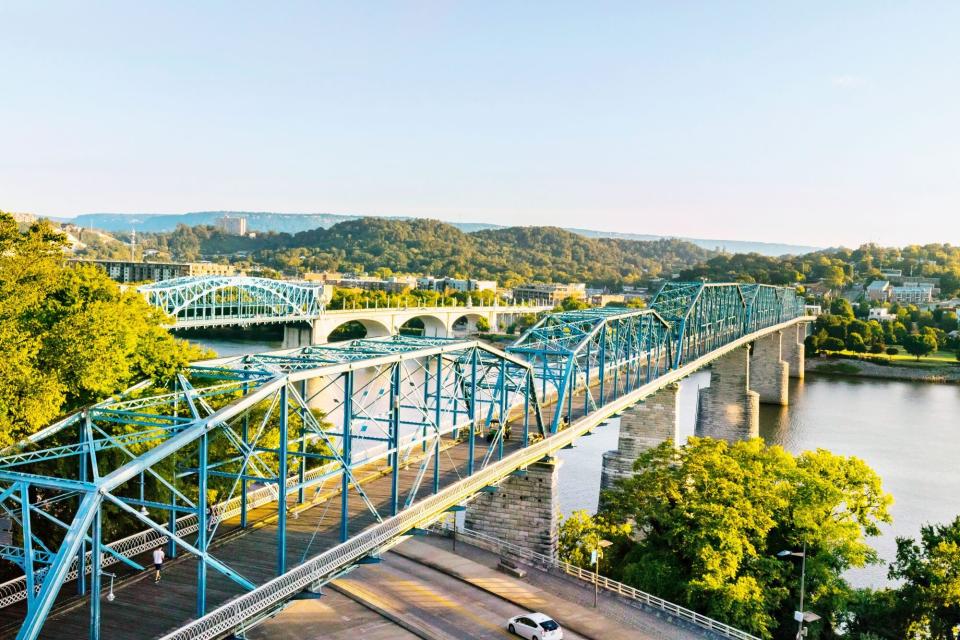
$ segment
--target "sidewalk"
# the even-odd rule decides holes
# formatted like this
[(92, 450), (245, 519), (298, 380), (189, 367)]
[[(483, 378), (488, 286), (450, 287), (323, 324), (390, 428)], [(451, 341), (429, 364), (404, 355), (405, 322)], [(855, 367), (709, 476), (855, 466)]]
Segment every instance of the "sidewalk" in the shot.
[(592, 609), (593, 591), (541, 571), (530, 570), (526, 579), (517, 579), (494, 569), (499, 559), (496, 555), (465, 544), (458, 544), (457, 553), (450, 553), (451, 541), (431, 536), (422, 540), (413, 538), (394, 548), (391, 552), (457, 578), (474, 586), (531, 611), (541, 611), (553, 617), (564, 627), (594, 640), (690, 640), (706, 636), (677, 626), (650, 613), (637, 609), (601, 593), (600, 609)]

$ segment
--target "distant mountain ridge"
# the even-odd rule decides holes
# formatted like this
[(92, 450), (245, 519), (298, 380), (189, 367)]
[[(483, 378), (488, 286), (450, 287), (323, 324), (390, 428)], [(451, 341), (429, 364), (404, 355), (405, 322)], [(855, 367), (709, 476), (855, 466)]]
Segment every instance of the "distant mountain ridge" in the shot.
[[(146, 213), (119, 214), (115, 213), (98, 213), (82, 214), (70, 219), (60, 219), (83, 227), (88, 227), (109, 231), (129, 231), (133, 228), (141, 232), (171, 232), (180, 224), (191, 226), (216, 224), (216, 220), (225, 215), (246, 217), (249, 231), (295, 233), (320, 228), (327, 229), (340, 222), (375, 217), (409, 220), (411, 216), (370, 216), (349, 214), (311, 213), (296, 214), (288, 213), (234, 211), (206, 211), (180, 214)], [(776, 243), (688, 238), (676, 237), (705, 249), (714, 250), (718, 248), (733, 253), (756, 253), (767, 256), (798, 255), (820, 250), (820, 247)], [(569, 231), (586, 237), (637, 240), (658, 240), (674, 236), (664, 236), (570, 228)], [(507, 228), (507, 226), (484, 223), (470, 223), (448, 222), (453, 226), (467, 233), (482, 230)]]

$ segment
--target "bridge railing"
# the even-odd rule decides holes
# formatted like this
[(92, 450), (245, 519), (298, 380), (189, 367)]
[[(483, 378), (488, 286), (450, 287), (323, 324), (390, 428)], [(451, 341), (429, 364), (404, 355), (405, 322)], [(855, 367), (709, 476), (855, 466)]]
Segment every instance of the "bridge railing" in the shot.
[[(502, 555), (508, 555), (528, 564), (548, 569), (557, 569), (566, 574), (631, 600), (664, 612), (698, 627), (712, 631), (724, 637), (739, 640), (761, 640), (755, 636), (676, 604), (604, 576), (597, 577), (596, 573), (582, 568), (469, 529), (458, 528), (456, 534), (458, 538), (465, 538), (476, 545)], [(451, 530), (448, 524), (436, 528), (447, 533)]]

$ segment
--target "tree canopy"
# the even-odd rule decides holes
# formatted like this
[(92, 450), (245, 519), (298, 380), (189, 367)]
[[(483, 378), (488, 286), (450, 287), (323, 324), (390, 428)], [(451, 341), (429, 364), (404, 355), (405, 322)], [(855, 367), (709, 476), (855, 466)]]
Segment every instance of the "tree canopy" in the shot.
[(203, 356), (203, 351), (172, 337), (162, 326), (164, 316), (134, 291), (124, 291), (99, 268), (87, 265), (68, 268), (64, 258), (65, 237), (45, 222), (37, 222), (22, 231), (10, 215), (0, 211), (0, 352), (4, 352), (5, 364), (0, 369), (0, 445), (6, 445), (47, 425), (58, 415), (120, 391), (143, 377), (166, 381), (190, 361)]
[(598, 518), (609, 525), (632, 523), (635, 532), (627, 544), (619, 540), (620, 555), (608, 565), (610, 574), (617, 579), (766, 638), (793, 637), (792, 614), (797, 597), (799, 567), (775, 558), (777, 551), (807, 549), (807, 583), (809, 608), (828, 615), (812, 632), (812, 637), (834, 637), (842, 619), (829, 613), (840, 612), (854, 592), (841, 576), (846, 569), (877, 562), (877, 555), (865, 538), (879, 534), (878, 524), (889, 521), (890, 496), (882, 490), (880, 479), (863, 461), (818, 450), (794, 456), (777, 446), (767, 446), (759, 439), (733, 444), (711, 439), (691, 438), (686, 445), (675, 449), (669, 442), (642, 455), (635, 465), (635, 474), (604, 494)]

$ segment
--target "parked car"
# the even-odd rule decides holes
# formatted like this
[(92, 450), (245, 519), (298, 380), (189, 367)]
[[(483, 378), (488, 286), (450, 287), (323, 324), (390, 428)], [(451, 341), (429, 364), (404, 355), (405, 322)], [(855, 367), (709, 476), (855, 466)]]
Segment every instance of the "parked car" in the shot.
[(528, 613), (508, 619), (507, 627), (509, 632), (529, 640), (562, 640), (563, 632), (558, 623), (543, 613)]

